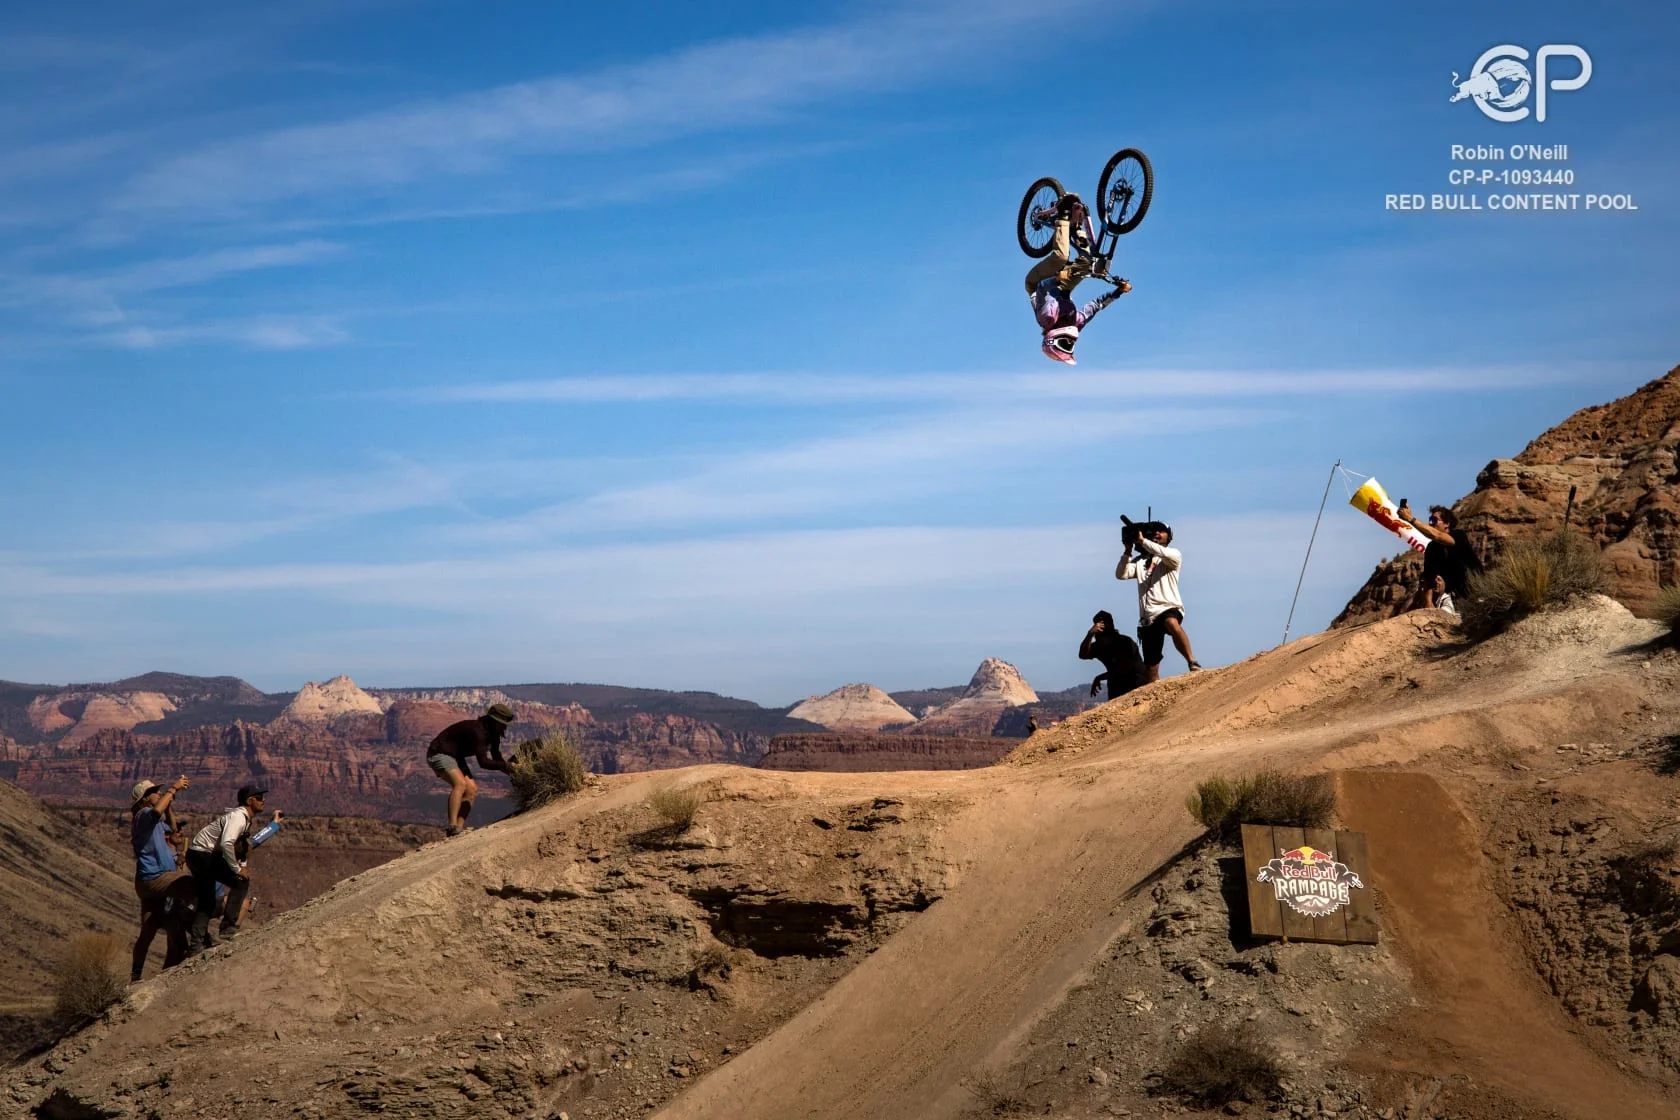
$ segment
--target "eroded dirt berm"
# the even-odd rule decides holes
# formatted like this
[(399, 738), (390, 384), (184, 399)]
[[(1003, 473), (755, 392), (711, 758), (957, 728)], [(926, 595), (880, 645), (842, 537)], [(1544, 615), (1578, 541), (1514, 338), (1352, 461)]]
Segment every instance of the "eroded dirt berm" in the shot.
[[(783, 1120), (790, 1117), (1152, 1116), (1183, 1111), (1157, 1084), (1178, 1047), (1210, 1023), (1251, 1022), (1289, 1070), (1280, 1095), (1229, 1107), (1246, 1115), (1487, 1119), (1680, 1116), (1680, 777), (1680, 658), (1657, 642), (1655, 626), (1600, 598), (1467, 650), (1449, 617), (1428, 611), (1303, 639), (1231, 667), (1164, 681), (1038, 734), (988, 770), (851, 774), (772, 773), (719, 766), (603, 779), (571, 801), (429, 846), (360, 875), (205, 957), (139, 986), (103, 1020), (5, 1075), (0, 1100), (18, 1114), (54, 1117), (658, 1117)], [(1372, 948), (1249, 941), (1233, 854), (1199, 842), (1183, 798), (1199, 778), (1266, 765), (1335, 774), (1342, 826), (1368, 833), (1383, 940)], [(664, 825), (643, 799), (668, 783), (702, 788), (707, 798), (689, 830)]]

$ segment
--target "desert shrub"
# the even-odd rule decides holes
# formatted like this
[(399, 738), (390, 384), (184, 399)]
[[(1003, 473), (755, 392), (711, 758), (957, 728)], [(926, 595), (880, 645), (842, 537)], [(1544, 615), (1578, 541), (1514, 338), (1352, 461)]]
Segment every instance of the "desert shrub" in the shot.
[(534, 808), (583, 789), (587, 779), (588, 769), (579, 751), (564, 733), (553, 730), (540, 739), (527, 741), (519, 746), (510, 764), (508, 774), (517, 808), (522, 811)]
[(1680, 641), (1680, 585), (1668, 585), (1659, 589), (1653, 605), (1653, 617), (1665, 627), (1672, 640)]
[(712, 944), (699, 951), (690, 970), (689, 987), (696, 990), (705, 989), (715, 991), (717, 981), (727, 981), (741, 961), (740, 952), (722, 944)]
[(97, 933), (83, 933), (75, 938), (55, 973), (55, 1010), (62, 1019), (77, 1024), (96, 1018), (123, 996), (125, 985), (120, 969), (123, 964), (123, 947), (112, 935)]
[(1522, 618), (1549, 607), (1563, 604), (1581, 595), (1607, 592), (1609, 585), (1598, 546), (1585, 536), (1566, 529), (1543, 536), (1513, 540), (1491, 568), (1470, 578), (1467, 597), (1458, 607), (1466, 632), (1477, 640), (1497, 634)]
[(964, 1082), (963, 1086), (975, 1099), (982, 1112), (993, 1115), (1012, 1115), (1026, 1112), (1029, 1106), (1020, 1091), (995, 1073), (987, 1072), (975, 1076)]
[(1233, 1025), (1210, 1024), (1182, 1043), (1163, 1073), (1161, 1084), (1163, 1089), (1205, 1108), (1217, 1108), (1236, 1100), (1259, 1101), (1277, 1092), (1284, 1070), (1274, 1051), (1260, 1036), (1252, 1024)]
[(680, 831), (688, 829), (692, 824), (699, 808), (704, 799), (700, 790), (693, 786), (682, 788), (667, 784), (655, 788), (644, 801), (658, 816), (665, 825)]
[(1186, 800), (1187, 810), (1219, 840), (1230, 840), (1237, 836), (1243, 823), (1305, 828), (1324, 828), (1330, 823), (1335, 807), (1334, 788), (1326, 775), (1287, 775), (1275, 770), (1264, 770), (1249, 776), (1237, 778), (1216, 776), (1200, 782)]

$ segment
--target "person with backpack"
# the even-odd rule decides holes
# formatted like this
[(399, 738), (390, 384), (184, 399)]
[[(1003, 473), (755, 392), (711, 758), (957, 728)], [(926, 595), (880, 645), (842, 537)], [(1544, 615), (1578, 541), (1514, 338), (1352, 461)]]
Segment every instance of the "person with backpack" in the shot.
[(169, 838), (176, 831), (172, 805), (175, 795), (190, 784), (184, 775), (166, 789), (147, 779), (136, 783), (131, 793), (131, 844), (136, 863), (135, 888), (141, 907), (141, 926), (132, 953), (131, 982), (139, 982), (153, 941), (160, 928), (166, 932), (165, 970), (181, 962), (187, 953), (188, 908), (194, 884), (185, 871), (179, 870)]
[(196, 890), (197, 911), (192, 928), (192, 944), (205, 951), (216, 944), (208, 929), (217, 903), (219, 883), (227, 887), (227, 895), (218, 933), (224, 938), (238, 933), (238, 922), (249, 887), (249, 876), (238, 855), (240, 841), (248, 837), (254, 817), (262, 811), (266, 795), (265, 789), (247, 785), (238, 789), (238, 805), (224, 811), (196, 834), (189, 845), (186, 858)]
[(1096, 676), (1090, 685), (1090, 696), (1097, 696), (1100, 685), (1106, 682), (1108, 699), (1113, 700), (1145, 683), (1146, 672), (1139, 649), (1131, 638), (1118, 632), (1111, 614), (1104, 609), (1095, 614), (1092, 625), (1082, 641), (1077, 655), (1084, 660), (1097, 660), (1104, 666), (1105, 672)]

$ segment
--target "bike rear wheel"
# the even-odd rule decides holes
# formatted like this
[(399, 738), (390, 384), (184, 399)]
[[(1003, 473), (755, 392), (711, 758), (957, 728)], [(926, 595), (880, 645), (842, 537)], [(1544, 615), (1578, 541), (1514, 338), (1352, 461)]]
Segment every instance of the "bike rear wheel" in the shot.
[(1054, 207), (1065, 192), (1057, 179), (1044, 177), (1032, 183), (1023, 199), (1018, 216), (1017, 230), (1020, 247), (1029, 257), (1038, 258), (1044, 257), (1051, 251), (1054, 234), (1054, 220), (1034, 220), (1034, 214), (1041, 210)]
[(1153, 181), (1152, 165), (1143, 152), (1133, 148), (1125, 148), (1114, 154), (1103, 171), (1098, 186), (1099, 216), (1105, 230), (1118, 235), (1130, 232), (1143, 220), (1152, 199)]

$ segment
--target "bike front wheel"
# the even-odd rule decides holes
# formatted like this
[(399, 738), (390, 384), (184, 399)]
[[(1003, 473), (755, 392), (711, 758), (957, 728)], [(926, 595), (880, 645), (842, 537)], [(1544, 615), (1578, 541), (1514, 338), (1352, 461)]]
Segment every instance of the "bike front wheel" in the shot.
[(1062, 186), (1055, 178), (1045, 177), (1034, 182), (1023, 199), (1018, 216), (1017, 230), (1020, 247), (1029, 257), (1038, 258), (1046, 256), (1051, 250), (1054, 237), (1054, 219), (1037, 219), (1034, 215), (1043, 210), (1055, 207), (1064, 193)]
[(1125, 148), (1114, 154), (1103, 171), (1098, 185), (1098, 205), (1104, 230), (1117, 235), (1128, 233), (1142, 221), (1152, 200), (1153, 182), (1152, 166), (1143, 152), (1133, 148)]

